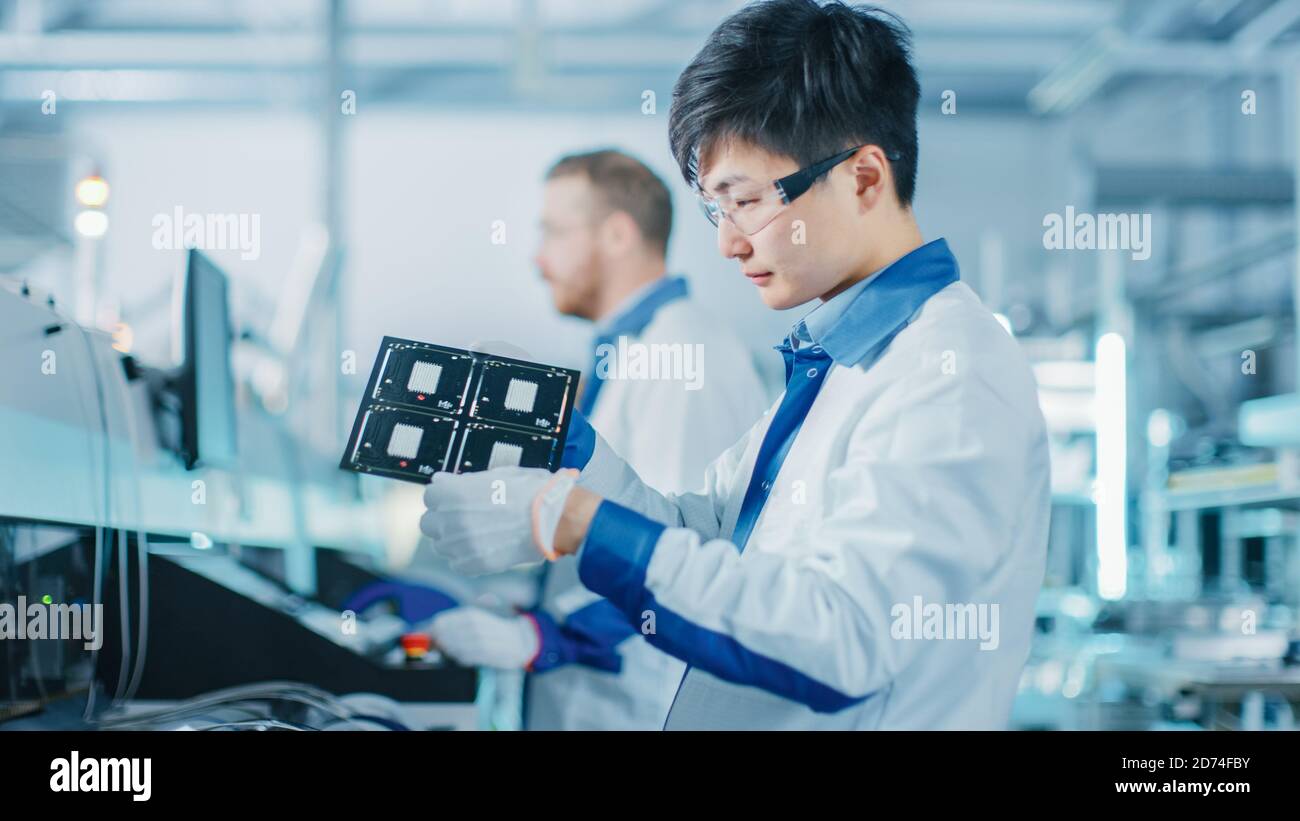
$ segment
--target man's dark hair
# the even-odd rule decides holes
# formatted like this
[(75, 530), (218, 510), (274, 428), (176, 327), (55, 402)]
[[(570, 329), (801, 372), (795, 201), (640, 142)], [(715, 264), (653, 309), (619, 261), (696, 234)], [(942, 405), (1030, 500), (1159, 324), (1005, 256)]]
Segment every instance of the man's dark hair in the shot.
[(558, 160), (547, 172), (546, 180), (567, 176), (583, 176), (590, 182), (597, 196), (599, 217), (618, 210), (627, 213), (638, 227), (647, 246), (665, 256), (672, 225), (672, 205), (669, 191), (661, 179), (644, 163), (622, 152), (608, 149), (568, 155)]
[(778, 155), (792, 157), (803, 167), (860, 144), (874, 144), (898, 158), (891, 163), (899, 204), (910, 206), (914, 192), (918, 156), (916, 118), (920, 89), (910, 58), (910, 32), (900, 19), (875, 7), (799, 0), (764, 0), (742, 8), (720, 24), (676, 82), (669, 121), (670, 147), (688, 184), (698, 186), (698, 162), (723, 141), (741, 140)]

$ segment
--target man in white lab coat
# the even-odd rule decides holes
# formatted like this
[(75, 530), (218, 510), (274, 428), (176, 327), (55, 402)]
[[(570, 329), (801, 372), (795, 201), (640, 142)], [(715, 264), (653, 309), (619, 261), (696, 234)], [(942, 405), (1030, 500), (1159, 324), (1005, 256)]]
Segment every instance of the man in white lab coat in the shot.
[[(718, 246), (774, 310), (819, 300), (778, 347), (786, 367), (786, 392), (741, 441), (714, 459), (700, 492), (664, 495), (651, 488), (588, 427), (575, 424), (560, 473), (514, 468), (460, 476), (436, 474), (426, 492), (422, 529), (455, 571), (474, 576), (524, 562), (577, 556), (581, 582), (616, 606), (630, 623), (654, 616), (649, 642), (688, 663), (666, 723), (666, 728), (937, 729), (1005, 727), (1028, 651), (1045, 558), (1050, 491), (1046, 434), (1030, 369), (1016, 343), (960, 278), (957, 263), (944, 239), (924, 242), (911, 209), (918, 162), (916, 120), (919, 91), (905, 26), (884, 12), (810, 0), (769, 0), (745, 6), (722, 23), (677, 81), (669, 124), (670, 148), (718, 233)], [(504, 504), (493, 504), (496, 481), (508, 488)]]
[[(733, 333), (690, 299), (685, 279), (666, 276), (666, 254), (672, 221), (671, 196), (662, 181), (639, 160), (618, 151), (604, 150), (566, 156), (553, 165), (546, 177), (537, 264), (561, 313), (590, 320), (597, 330), (578, 408), (613, 449), (659, 492), (682, 492), (696, 485), (714, 455), (737, 442), (768, 402), (747, 350)], [(548, 564), (543, 575), (540, 607), (512, 619), (474, 608), (453, 609), (435, 619), (430, 629), (443, 650), (464, 663), (528, 669), (525, 727), (529, 729), (660, 729), (685, 663), (651, 646), (614, 605), (582, 586), (574, 558)]]

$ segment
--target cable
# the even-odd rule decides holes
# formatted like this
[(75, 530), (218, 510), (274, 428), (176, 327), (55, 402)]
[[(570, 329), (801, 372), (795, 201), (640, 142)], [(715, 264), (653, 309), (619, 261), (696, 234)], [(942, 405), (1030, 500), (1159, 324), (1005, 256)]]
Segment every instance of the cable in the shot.
[(135, 666), (124, 699), (129, 700), (133, 699), (142, 679), (148, 640), (149, 596), (148, 561), (148, 541), (143, 530), (137, 531), (138, 563), (140, 580), (138, 625), (139, 635), (136, 650)]
[[(49, 699), (47, 690), (44, 684), (44, 677), (40, 662), (40, 654), (33, 648), (28, 657), (32, 667), (33, 677), (37, 687), (41, 704), (46, 704)], [(34, 556), (29, 563), (29, 576), (28, 589), (36, 589), (37, 572), (39, 556)]]
[[(136, 521), (138, 525), (136, 532), (138, 556), (139, 588), (139, 612), (137, 620), (138, 636), (135, 652), (135, 665), (124, 696), (125, 701), (133, 699), (142, 680), (148, 642), (149, 594), (148, 562), (149, 544), (143, 524), (145, 520), (144, 508), (141, 499), (142, 488), (138, 460), (133, 457), (130, 461), (136, 492)], [(134, 444), (139, 438), (129, 389), (123, 380), (120, 393), (130, 441)]]
[(347, 709), (330, 693), (309, 685), (294, 682), (272, 681), (232, 687), (206, 693), (165, 708), (105, 720), (101, 723), (104, 728), (121, 729), (132, 725), (149, 723), (183, 716), (233, 702), (263, 699), (295, 701), (320, 710), (337, 718), (346, 720), (352, 718), (353, 711)]
[(275, 719), (258, 719), (227, 722), (208, 727), (196, 728), (197, 731), (217, 731), (239, 729), (256, 729), (260, 730), (271, 729), (276, 729), (298, 731), (314, 731), (313, 728), (293, 724)]
[(136, 714), (107, 722), (102, 725), (105, 729), (121, 730), (136, 727), (150, 728), (162, 723), (193, 719), (207, 714), (215, 707), (230, 708), (248, 701), (290, 701), (300, 703), (328, 714), (341, 721), (352, 721), (352, 715), (336, 715), (327, 706), (309, 698), (283, 693), (281, 694), (239, 698), (234, 700), (225, 699), (217, 701), (194, 704), (182, 709), (169, 708), (142, 714)]
[(119, 528), (117, 532), (117, 545), (119, 576), (119, 607), (122, 639), (121, 644), (121, 659), (117, 686), (114, 692), (114, 702), (120, 701), (125, 691), (131, 655), (129, 644), (130, 625), (129, 584), (128, 576), (129, 564), (127, 553), (127, 532)]
[[(96, 524), (95, 531), (95, 553), (92, 603), (94, 608), (101, 607), (103, 575), (102, 558), (102, 528)], [(88, 691), (87, 705), (83, 714), (83, 720), (91, 723), (94, 710), (96, 689), (95, 671), (97, 671), (98, 641), (92, 650), (91, 665), (91, 676)], [(100, 629), (104, 627), (101, 622)]]
[[(111, 476), (111, 457), (109, 433), (103, 384), (89, 334), (80, 324), (60, 316), (63, 328), (70, 324), (78, 329), (87, 353), (89, 366), (95, 383), (102, 438), (103, 498), (103, 523), (95, 526), (95, 577), (94, 606), (102, 606), (103, 564), (103, 532), (112, 515)], [(92, 650), (92, 671), (86, 708), (83, 718), (89, 722), (92, 718), (95, 701), (95, 691), (98, 649)], [(129, 635), (123, 634), (124, 659), (129, 652)], [(47, 335), (60, 329), (46, 329)]]
[[(0, 527), (0, 589), (7, 598), (11, 590), (17, 592), (17, 572), (16, 565), (17, 545), (13, 527)], [(7, 673), (9, 700), (15, 703), (20, 700), (16, 672), (15, 654), (17, 642), (7, 641), (3, 643), (6, 660), (5, 669)]]
[(381, 726), (390, 731), (401, 732), (410, 732), (410, 728), (398, 720), (386, 717), (361, 713), (356, 713), (351, 716), (347, 723), (366, 722), (370, 722)]

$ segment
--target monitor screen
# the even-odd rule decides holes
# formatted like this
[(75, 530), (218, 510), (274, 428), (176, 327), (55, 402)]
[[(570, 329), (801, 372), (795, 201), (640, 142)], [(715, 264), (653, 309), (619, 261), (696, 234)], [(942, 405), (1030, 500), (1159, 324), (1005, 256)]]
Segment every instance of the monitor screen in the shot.
[(187, 467), (203, 464), (225, 464), (233, 461), (237, 455), (234, 384), (230, 361), (232, 335), (228, 304), (226, 277), (210, 260), (195, 250), (190, 250), (185, 281), (184, 316), (183, 320), (184, 354), (180, 379), (182, 406), (182, 442)]

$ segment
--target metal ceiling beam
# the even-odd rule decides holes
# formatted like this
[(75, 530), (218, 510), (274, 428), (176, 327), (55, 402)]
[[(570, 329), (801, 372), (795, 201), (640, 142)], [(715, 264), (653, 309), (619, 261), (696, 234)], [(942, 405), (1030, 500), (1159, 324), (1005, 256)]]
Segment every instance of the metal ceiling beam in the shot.
[(1223, 206), (1292, 206), (1296, 194), (1293, 175), (1289, 167), (1265, 168), (1188, 168), (1184, 166), (1156, 167), (1100, 166), (1095, 171), (1094, 196), (1098, 207), (1128, 206), (1161, 202), (1184, 206), (1200, 205)]
[(1187, 8), (1187, 3), (1172, 3), (1156, 7), (1142, 18), (1131, 34), (1115, 28), (1103, 30), (1078, 47), (1029, 92), (1029, 103), (1039, 113), (1061, 113), (1077, 108), (1114, 77), (1135, 74), (1154, 76), (1218, 76), (1246, 72), (1276, 72), (1286, 70), (1286, 60), (1268, 55), (1268, 46), (1280, 35), (1300, 20), (1300, 0), (1280, 0), (1243, 27), (1228, 44), (1156, 40)]
[[(981, 0), (878, 0), (878, 4), (902, 16), (920, 39), (935, 33), (1019, 34), (1072, 36), (1114, 21), (1116, 5), (1110, 0)], [(743, 4), (742, 0), (716, 0), (686, 3), (679, 0), (623, 0), (594, 10), (588, 0), (566, 0), (543, 3), (539, 17), (545, 30), (552, 31), (554, 26), (598, 25), (611, 34), (628, 33), (661, 24), (700, 38)], [(363, 32), (374, 26), (430, 29), (444, 23), (453, 27), (471, 23), (496, 26), (507, 26), (518, 11), (511, 3), (417, 3), (390, 0), (360, 4), (349, 14), (352, 25)], [(228, 25), (239, 16), (222, 0), (116, 0), (94, 4), (90, 24), (120, 30), (143, 24), (177, 31)], [(277, 0), (274, 6), (283, 8), (279, 16), (287, 20), (312, 18), (313, 0)]]
[(1232, 45), (1246, 55), (1255, 55), (1272, 44), (1275, 39), (1300, 21), (1300, 0), (1280, 0), (1243, 26), (1234, 34), (1231, 41)]
[[(0, 69), (78, 69), (185, 68), (215, 70), (314, 70), (326, 59), (323, 38), (316, 33), (83, 33), (61, 32), (34, 36), (0, 34)], [(345, 39), (345, 63), (354, 68), (396, 67), (500, 68), (512, 64), (518, 34), (512, 30), (490, 31), (480, 29), (466, 32), (354, 34)], [(548, 32), (542, 41), (548, 64), (556, 67), (681, 68), (703, 44), (701, 35), (575, 32)], [(968, 37), (938, 36), (917, 41), (915, 56), (919, 70), (966, 70), (987, 73), (1042, 71), (1059, 61), (1059, 55), (1077, 41), (1073, 38)]]

